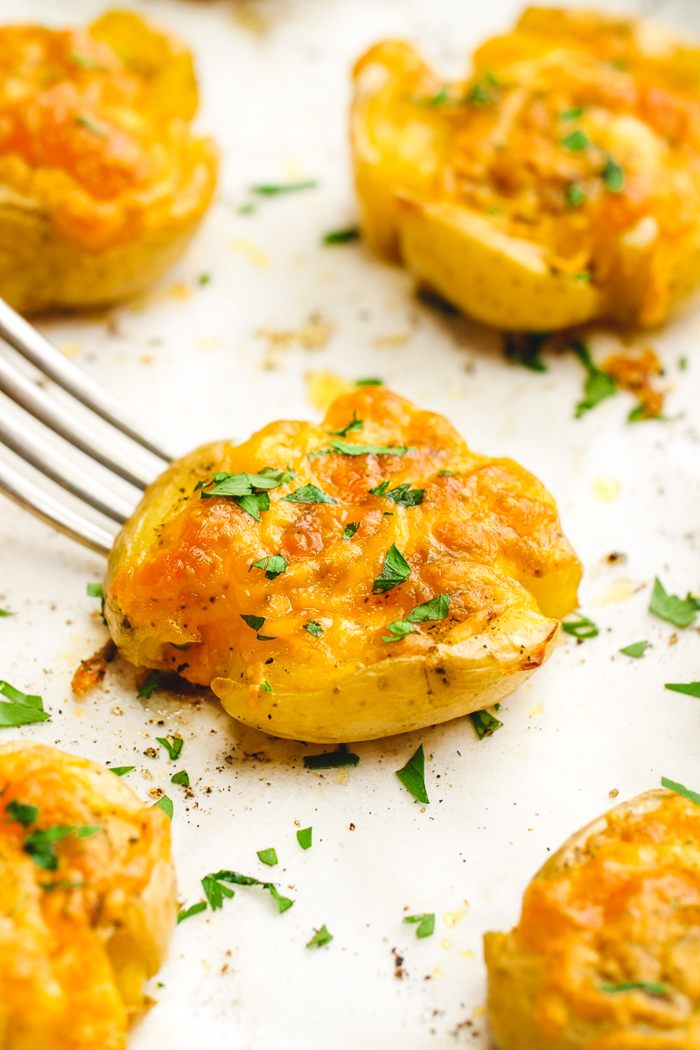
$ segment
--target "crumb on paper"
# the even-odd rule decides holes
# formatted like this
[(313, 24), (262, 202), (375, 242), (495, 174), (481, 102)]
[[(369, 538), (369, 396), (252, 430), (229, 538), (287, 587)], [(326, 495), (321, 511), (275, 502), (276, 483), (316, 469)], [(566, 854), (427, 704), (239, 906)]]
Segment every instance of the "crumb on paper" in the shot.
[(411, 337), (411, 333), (401, 333), (389, 334), (382, 336), (376, 337), (373, 342), (374, 346), (378, 348), (389, 347), (402, 347)]
[(243, 28), (258, 36), (265, 36), (271, 27), (271, 21), (260, 13), (259, 5), (252, 0), (238, 0), (231, 8), (234, 21)]
[(672, 646), (677, 644), (679, 639), (678, 640), (678, 636), (675, 632), (670, 635), (669, 640), (669, 646)]
[(642, 409), (642, 419), (657, 418), (662, 412), (664, 405), (664, 394), (652, 386), (652, 377), (663, 375), (663, 369), (655, 352), (648, 347), (635, 356), (622, 354), (613, 354), (604, 361), (602, 367), (617, 383), (621, 387), (636, 396)]
[(248, 256), (253, 263), (260, 268), (267, 268), (270, 262), (270, 258), (268, 253), (254, 244), (247, 238), (237, 238), (230, 243), (230, 248), (235, 251), (239, 252)]
[(464, 901), (464, 905), (457, 909), (445, 913), (443, 917), (444, 924), (448, 929), (452, 928), (466, 916), (469, 910), (469, 905), (467, 901)]
[(83, 696), (103, 680), (109, 663), (113, 660), (116, 654), (116, 647), (111, 638), (106, 644), (90, 657), (82, 661), (73, 676), (71, 686), (73, 693), (77, 696)]
[(192, 290), (185, 282), (179, 282), (164, 288), (157, 289), (134, 297), (129, 304), (129, 309), (135, 313), (142, 313), (149, 307), (154, 304), (173, 298), (183, 301), (188, 299), (192, 294)]
[(69, 343), (59, 346), (60, 351), (66, 358), (73, 359), (79, 356), (82, 351), (81, 345), (77, 343)]
[(452, 943), (448, 938), (443, 938), (441, 942), (441, 947), (445, 950), (450, 950), (452, 947)]
[(255, 333), (257, 337), (265, 339), (267, 344), (262, 363), (263, 370), (276, 370), (279, 366), (279, 358), (282, 352), (295, 344), (306, 350), (313, 351), (319, 351), (325, 349), (333, 333), (335, 325), (317, 312), (313, 312), (302, 326), (298, 329), (280, 330), (269, 327), (261, 328)]
[(606, 476), (602, 476), (594, 480), (592, 490), (595, 497), (604, 502), (610, 502), (617, 498), (621, 489), (620, 483), (616, 479)]
[(459, 952), (460, 956), (465, 958), (476, 959), (476, 953), (471, 950), (464, 950)]
[(543, 702), (539, 702), (532, 707), (529, 712), (529, 718), (537, 715), (541, 715), (545, 713), (545, 708)]
[(617, 797), (619, 794), (619, 789), (615, 788), (614, 788), (609, 791), (609, 798), (613, 799)]
[(306, 396), (309, 403), (316, 409), (325, 410), (338, 396), (350, 392), (353, 388), (352, 384), (331, 372), (323, 370), (306, 373), (306, 381), (307, 385)]
[(426, 976), (426, 980), (433, 980), (437, 979), (441, 977), (443, 973), (441, 964), (438, 964), (435, 968), (432, 973)]
[(610, 604), (623, 602), (627, 600), (643, 588), (645, 584), (636, 582), (626, 578), (622, 578), (613, 582), (603, 595), (593, 600), (592, 604), (596, 606), (604, 606)]
[(486, 1012), (485, 1006), (477, 1006), (474, 1010), (472, 1014), (472, 1019), (475, 1020), (480, 1017), (484, 1016)]
[(200, 337), (195, 340), (195, 346), (199, 348), (206, 349), (213, 348), (221, 345), (223, 341), (221, 337), (217, 335), (207, 336)]

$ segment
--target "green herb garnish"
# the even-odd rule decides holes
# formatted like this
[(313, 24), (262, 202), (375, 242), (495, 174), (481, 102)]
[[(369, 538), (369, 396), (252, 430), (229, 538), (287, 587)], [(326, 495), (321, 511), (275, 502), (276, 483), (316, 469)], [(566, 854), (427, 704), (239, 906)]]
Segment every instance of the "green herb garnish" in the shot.
[(570, 152), (580, 152), (590, 146), (590, 141), (587, 134), (582, 129), (578, 129), (565, 136), (561, 141), (562, 146)]
[(236, 872), (227, 870), (223, 870), (207, 877), (217, 881), (223, 881), (237, 885), (248, 886), (260, 886), (269, 891), (281, 914), (291, 908), (294, 902), (292, 900), (281, 895), (274, 884), (269, 882), (264, 882), (255, 878), (242, 875)]
[(88, 583), (86, 587), (86, 592), (88, 596), (93, 597), (99, 598), (103, 598), (103, 585), (100, 583)]
[(584, 109), (579, 107), (575, 107), (565, 111), (561, 115), (561, 120), (566, 121), (580, 119), (584, 113)]
[(261, 196), (274, 196), (316, 188), (318, 184), (316, 180), (305, 180), (276, 184), (258, 184), (251, 187), (251, 192)]
[(324, 632), (323, 627), (316, 621), (310, 620), (303, 625), (303, 629), (313, 636), (316, 637), (320, 637)]
[(491, 735), (499, 729), (503, 727), (503, 723), (496, 718), (485, 709), (474, 712), (471, 712), (469, 716), (479, 740), (482, 740)]
[(67, 56), (70, 61), (86, 70), (100, 72), (106, 72), (107, 68), (94, 60), (89, 56), (71, 49)]
[(468, 93), (465, 100), (466, 102), (476, 106), (483, 106), (491, 104), (496, 100), (496, 94), (493, 89), (499, 87), (499, 83), (492, 72), (487, 71), (481, 79), (474, 84)]
[(198, 276), (198, 283), (202, 286), (208, 284), (211, 280), (211, 274), (204, 273)]
[(110, 767), (110, 771), (117, 776), (121, 777), (127, 774), (135, 769), (136, 766), (126, 766), (114, 767)]
[(700, 795), (681, 784), (673, 781), (665, 777), (661, 777), (661, 786), (685, 797), (695, 804), (700, 806)]
[(689, 627), (694, 623), (697, 613), (700, 608), (700, 600), (694, 597), (689, 593), (684, 600), (677, 596), (667, 594), (660, 580), (656, 578), (649, 606), (649, 612), (681, 629)]
[(329, 496), (313, 484), (307, 484), (281, 499), (285, 501), (299, 503), (325, 503), (337, 505), (337, 501), (333, 498)]
[(331, 231), (325, 234), (322, 239), (322, 243), (329, 246), (346, 244), (360, 239), (360, 230), (356, 227), (350, 227)]
[(620, 649), (619, 652), (630, 657), (637, 659), (641, 658), (649, 644), (649, 641), (641, 641), (630, 645)]
[(297, 830), (296, 836), (299, 844), (302, 849), (306, 850), (312, 846), (312, 827), (304, 829)]
[(586, 193), (580, 185), (576, 183), (572, 183), (568, 186), (567, 193), (567, 202), (569, 206), (573, 208), (578, 207), (586, 200)]
[(666, 985), (662, 983), (637, 981), (630, 981), (617, 984), (605, 984), (600, 986), (601, 991), (612, 994), (636, 990), (640, 990), (657, 997), (667, 995), (668, 990)]
[(345, 437), (348, 432), (362, 430), (364, 426), (364, 420), (358, 419), (355, 412), (353, 412), (353, 417), (351, 421), (339, 430), (332, 431), (331, 434), (341, 437)]
[(548, 367), (541, 359), (540, 354), (551, 337), (551, 332), (523, 332), (521, 333), (504, 333), (504, 351), (508, 360), (521, 365), (529, 370), (542, 373), (548, 371)]
[(700, 682), (692, 682), (690, 683), (685, 683), (665, 684), (665, 689), (694, 697), (700, 699)]
[(388, 488), (390, 481), (384, 481), (374, 488), (369, 490), (371, 494), (389, 499), (396, 504), (408, 508), (420, 505), (423, 501), (425, 490), (417, 489), (411, 489), (411, 482), (406, 482), (401, 484), (392, 489)]
[(51, 715), (44, 711), (42, 697), (35, 695), (25, 694), (15, 688), (5, 681), (0, 680), (0, 694), (7, 698), (7, 702), (0, 703), (0, 727), (16, 727), (44, 721), (49, 719)]
[(171, 783), (181, 786), (188, 787), (190, 786), (190, 779), (186, 770), (182, 770), (175, 773), (171, 778)]
[(200, 913), (206, 910), (208, 904), (204, 901), (201, 901), (188, 908), (179, 911), (177, 917), (177, 924), (178, 924), (192, 916)]
[(341, 748), (336, 751), (314, 755), (304, 756), (303, 761), (305, 768), (314, 770), (347, 766), (356, 766), (359, 762), (359, 756), (349, 752), (345, 748)]
[(268, 849), (257, 851), (257, 855), (260, 861), (264, 864), (271, 867), (278, 864), (278, 860), (276, 852), (274, 848), (268, 848)]
[(158, 808), (162, 810), (171, 821), (173, 818), (174, 808), (172, 800), (165, 794), (153, 805), (155, 806), (151, 808)]
[(275, 640), (275, 637), (264, 636), (259, 633), (261, 627), (264, 625), (266, 618), (253, 615), (248, 615), (240, 614), (245, 623), (252, 629), (256, 631), (256, 636), (258, 640), (265, 641)]
[(109, 137), (106, 131), (96, 123), (89, 118), (83, 115), (81, 115), (74, 118), (74, 123), (88, 131), (97, 137), (102, 139), (106, 139)]
[(164, 676), (166, 672), (159, 670), (154, 670), (149, 673), (147, 678), (137, 694), (138, 698), (150, 699), (153, 693), (158, 686), (161, 680)]
[(405, 620), (395, 622), (384, 628), (390, 633), (391, 637), (383, 636), (382, 640), (387, 643), (400, 640), (416, 630), (413, 624), (423, 622), (443, 620), (449, 615), (450, 594), (444, 594), (435, 597), (427, 602), (417, 606), (408, 615)]
[(370, 378), (360, 378), (355, 381), (355, 387), (379, 386), (383, 386), (384, 384), (383, 380), (379, 378), (374, 377)]
[(430, 804), (425, 785), (424, 768), (425, 762), (423, 745), (421, 744), (405, 766), (396, 772), (397, 777), (418, 801), (425, 804)]
[(599, 635), (600, 631), (597, 625), (592, 620), (580, 614), (578, 619), (574, 621), (562, 621), (561, 625), (564, 632), (580, 640), (584, 640), (593, 638)]
[(0, 608), (0, 618), (4, 617), (8, 617), (13, 615), (15, 614), (11, 612)]
[[(269, 693), (273, 693), (272, 687), (268, 679), (264, 679), (260, 684), (259, 688), (264, 692)], [(260, 639), (263, 640), (275, 640), (273, 639)]]
[(416, 938), (424, 938), (433, 934), (435, 926), (435, 913), (425, 913), (416, 915), (406, 916), (402, 919), (404, 923), (412, 924), (414, 923), (418, 924), (416, 931)]
[(176, 761), (179, 757), (182, 751), (184, 744), (184, 740), (180, 737), (174, 736), (172, 737), (156, 738), (157, 742), (163, 746), (168, 751), (169, 757), (172, 761)]
[(584, 399), (576, 406), (575, 418), (580, 418), (604, 400), (616, 394), (617, 388), (615, 381), (609, 374), (599, 368), (594, 362), (587, 346), (581, 340), (574, 340), (570, 345), (570, 349), (574, 352), (584, 366), (587, 372), (587, 376), (584, 387)]
[(223, 472), (214, 473), (208, 482), (199, 482), (194, 491), (201, 490), (201, 499), (218, 496), (230, 498), (255, 520), (260, 521), (260, 511), (270, 510), (270, 502), (267, 490), (278, 487), (296, 476), (295, 472), (279, 470), (275, 468), (267, 468), (257, 475), (245, 472), (234, 474)]
[(217, 875), (210, 874), (204, 877), (201, 881), (205, 895), (210, 906), (214, 911), (223, 907), (224, 898), (232, 899), (236, 892), (220, 881)]
[(72, 825), (70, 826), (59, 826), (42, 830), (37, 830), (26, 837), (23, 846), (24, 851), (31, 856), (36, 865), (45, 870), (56, 870), (58, 866), (58, 859), (54, 851), (55, 844), (74, 832), (78, 839), (85, 839), (103, 830), (101, 826), (95, 825), (88, 825), (80, 826)]
[(10, 820), (20, 824), (25, 828), (34, 823), (39, 812), (38, 807), (22, 803), (17, 800), (13, 800), (4, 808)]
[(280, 555), (270, 555), (252, 563), (249, 568), (249, 572), (254, 568), (264, 571), (265, 577), (269, 580), (273, 580), (287, 571), (288, 564), (284, 556)]
[(624, 171), (616, 162), (613, 158), (609, 156), (603, 173), (603, 178), (608, 190), (613, 193), (619, 193), (623, 190), (626, 180)]
[(352, 538), (360, 527), (361, 522), (349, 522), (344, 528), (343, 534), (343, 538)]
[(374, 581), (372, 593), (384, 593), (407, 580), (411, 572), (410, 566), (394, 542), (385, 556), (381, 573)]
[(373, 445), (351, 444), (336, 439), (330, 442), (331, 447), (327, 449), (322, 449), (310, 454), (309, 458), (321, 455), (327, 455), (336, 452), (344, 455), (355, 456), (374, 454), (375, 455), (387, 455), (404, 456), (407, 452), (415, 450), (414, 447), (398, 446), (385, 446)]
[(316, 931), (314, 935), (306, 945), (307, 948), (314, 947), (320, 948), (333, 940), (333, 935), (329, 933), (325, 924), (320, 929)]

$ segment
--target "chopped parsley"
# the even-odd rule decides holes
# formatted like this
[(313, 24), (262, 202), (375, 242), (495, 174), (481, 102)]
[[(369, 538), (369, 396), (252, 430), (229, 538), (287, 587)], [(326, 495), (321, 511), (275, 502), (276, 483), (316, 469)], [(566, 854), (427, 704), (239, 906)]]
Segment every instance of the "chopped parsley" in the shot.
[(700, 795), (681, 784), (673, 781), (665, 777), (661, 777), (661, 786), (685, 797), (695, 804), (700, 806)]
[(608, 190), (613, 193), (621, 193), (624, 187), (626, 179), (624, 171), (610, 155), (606, 163), (603, 173), (603, 178)]
[(5, 807), (5, 811), (11, 820), (20, 824), (25, 828), (34, 823), (39, 812), (38, 807), (22, 803), (17, 800), (13, 800)]
[(170, 737), (156, 738), (157, 742), (163, 746), (168, 751), (169, 757), (172, 761), (176, 761), (179, 757), (182, 751), (184, 745), (184, 741), (181, 737), (175, 736)]
[(494, 103), (496, 99), (496, 93), (493, 89), (499, 87), (499, 82), (491, 71), (487, 71), (481, 79), (474, 84), (464, 100), (468, 103), (475, 106), (485, 106)]
[(265, 622), (266, 618), (254, 615), (250, 615), (240, 614), (245, 623), (252, 629), (256, 631), (256, 636), (258, 640), (265, 641), (275, 640), (275, 637), (264, 636), (259, 633)]
[(110, 771), (117, 776), (121, 777), (127, 774), (135, 769), (136, 766), (126, 766), (114, 767), (110, 767)]
[(137, 693), (138, 698), (150, 699), (153, 693), (158, 686), (161, 680), (164, 676), (166, 672), (159, 670), (152, 670)]
[(177, 924), (178, 924), (187, 919), (206, 910), (208, 904), (204, 901), (201, 901), (188, 908), (179, 911), (177, 917)]
[(410, 575), (412, 569), (394, 542), (386, 553), (380, 575), (374, 580), (372, 593), (384, 593), (406, 581)]
[(185, 787), (190, 787), (190, 779), (186, 770), (182, 770), (175, 773), (171, 778), (171, 783)]
[(584, 113), (584, 109), (579, 107), (575, 107), (565, 111), (561, 115), (561, 120), (566, 121), (580, 119)]
[(327, 929), (325, 923), (321, 928), (316, 931), (310, 941), (306, 945), (307, 948), (314, 947), (320, 948), (326, 945), (333, 940), (333, 936)]
[(0, 618), (4, 617), (8, 617), (13, 615), (15, 614), (11, 612), (0, 608)]
[(423, 745), (421, 744), (405, 766), (396, 771), (396, 775), (413, 796), (421, 803), (430, 804), (425, 785), (424, 768), (425, 761)]
[(313, 636), (316, 637), (320, 637), (324, 632), (323, 627), (316, 621), (310, 620), (303, 625), (303, 629)]
[(373, 377), (368, 378), (360, 378), (355, 381), (355, 387), (379, 386), (383, 386), (384, 384), (383, 380), (379, 378)]
[(88, 596), (93, 597), (99, 598), (103, 598), (103, 585), (100, 583), (88, 583), (86, 587), (86, 592)]
[(356, 414), (353, 410), (353, 417), (351, 421), (343, 427), (335, 431), (332, 431), (331, 434), (341, 437), (345, 437), (348, 432), (362, 430), (364, 426), (364, 421), (357, 418)]
[(271, 867), (278, 865), (278, 860), (276, 852), (274, 848), (268, 848), (268, 849), (257, 851), (257, 855), (260, 861), (264, 864)]
[(581, 418), (586, 412), (591, 410), (604, 400), (616, 394), (617, 388), (615, 381), (612, 376), (598, 367), (594, 362), (586, 344), (579, 340), (574, 340), (570, 345), (570, 349), (576, 354), (586, 370), (587, 376), (584, 386), (584, 399), (576, 405), (575, 418)]
[(414, 451), (416, 447), (396, 446), (388, 446), (352, 444), (335, 439), (330, 442), (331, 448), (322, 449), (309, 454), (309, 458), (336, 453), (352, 456), (367, 455), (371, 454), (378, 455), (391, 455), (402, 456), (410, 451)]
[(282, 498), (284, 501), (309, 504), (314, 503), (324, 503), (337, 505), (337, 500), (329, 496), (313, 484), (308, 484), (296, 490), (290, 494)]
[(201, 490), (201, 499), (218, 496), (231, 498), (242, 509), (256, 520), (260, 521), (260, 511), (270, 510), (270, 500), (267, 490), (281, 486), (296, 477), (295, 472), (272, 468), (266, 468), (258, 475), (245, 472), (234, 474), (223, 472), (214, 473), (208, 482), (199, 482), (194, 491)]
[(694, 623), (697, 613), (700, 608), (700, 600), (693, 597), (689, 592), (684, 600), (677, 596), (667, 594), (660, 580), (656, 578), (649, 606), (649, 612), (681, 629), (689, 627)]
[(561, 141), (562, 146), (570, 152), (580, 152), (590, 146), (590, 140), (587, 134), (582, 129), (578, 129), (565, 136)]
[(383, 636), (383, 641), (388, 643), (402, 639), (416, 630), (413, 624), (423, 622), (443, 620), (449, 615), (450, 594), (444, 594), (435, 597), (427, 602), (417, 606), (408, 615), (405, 620), (395, 622), (387, 626), (386, 629), (392, 637)]
[(386, 643), (396, 642), (403, 639), (408, 635), (416, 632), (416, 628), (410, 623), (405, 621), (397, 621), (388, 625), (384, 628), (388, 633), (388, 635), (383, 635), (382, 640)]
[(421, 504), (423, 501), (425, 490), (411, 488), (411, 482), (406, 482), (401, 484), (392, 489), (389, 489), (390, 482), (386, 480), (374, 488), (369, 490), (371, 494), (389, 499), (397, 505), (407, 508), (414, 507)]
[(103, 830), (100, 825), (85, 825), (81, 826), (69, 825), (34, 831), (26, 837), (23, 846), (24, 852), (30, 855), (37, 866), (43, 869), (52, 871), (58, 869), (58, 859), (54, 850), (55, 844), (75, 832), (77, 839), (85, 839)]
[(249, 573), (254, 568), (264, 571), (266, 579), (273, 580), (287, 571), (288, 564), (284, 556), (280, 555), (270, 555), (252, 563), (249, 568)]
[(548, 367), (541, 359), (540, 354), (551, 337), (551, 332), (511, 332), (503, 334), (505, 355), (507, 359), (532, 371), (543, 373), (548, 371)]
[(343, 746), (336, 751), (324, 753), (316, 755), (308, 755), (303, 757), (303, 761), (305, 768), (314, 770), (332, 768), (337, 768), (345, 766), (356, 766), (360, 760), (358, 755), (347, 751)]
[(586, 199), (586, 194), (582, 187), (577, 183), (572, 183), (568, 186), (567, 193), (567, 202), (570, 207), (575, 208), (580, 206)]
[(309, 828), (297, 830), (296, 836), (300, 847), (305, 850), (309, 849), (312, 845), (312, 827), (307, 827)]
[(107, 131), (91, 119), (83, 115), (80, 115), (74, 118), (74, 123), (83, 128), (95, 136), (102, 139), (106, 139), (109, 137)]
[(568, 621), (562, 621), (561, 625), (564, 632), (576, 638), (580, 641), (593, 638), (599, 635), (600, 631), (597, 625), (592, 620), (580, 614), (578, 620)]
[(649, 644), (647, 640), (635, 643), (634, 643), (619, 650), (619, 652), (634, 659), (638, 659), (642, 657)]
[(469, 716), (471, 720), (477, 736), (480, 741), (491, 735), (499, 729), (503, 727), (503, 723), (496, 718), (485, 709), (474, 712), (471, 712)]
[(668, 994), (668, 990), (666, 984), (655, 982), (630, 981), (617, 984), (604, 984), (600, 986), (600, 990), (606, 993), (612, 994), (630, 991), (639, 990), (643, 991), (652, 996), (660, 997)]
[[(269, 693), (273, 693), (272, 687), (268, 679), (264, 679), (260, 684), (259, 688), (264, 692)], [(274, 640), (272, 639), (264, 639), (267, 640)]]
[(435, 923), (435, 913), (425, 913), (403, 917), (403, 922), (409, 924), (417, 924), (416, 937), (421, 939), (429, 936), (434, 933)]
[(433, 96), (412, 96), (410, 100), (414, 105), (436, 106), (448, 104), (451, 100), (447, 87), (443, 85)]
[(689, 683), (685, 683), (665, 684), (665, 688), (668, 690), (691, 696), (700, 699), (700, 682), (693, 682)]
[(152, 808), (158, 808), (162, 810), (170, 820), (172, 820), (174, 811), (173, 802), (165, 793), (154, 805)]
[(304, 180), (292, 182), (275, 184), (258, 184), (251, 187), (251, 192), (261, 196), (274, 196), (316, 188), (318, 184), (316, 180)]
[(50, 714), (44, 711), (42, 697), (35, 695), (25, 694), (12, 686), (7, 682), (0, 679), (0, 694), (7, 698), (7, 702), (0, 702), (0, 727), (16, 727), (44, 721), (50, 718)]
[(207, 273), (199, 274), (198, 281), (199, 285), (203, 286), (211, 282), (211, 275)]
[(350, 522), (344, 527), (343, 534), (343, 538), (352, 538), (360, 527), (361, 522)]
[(201, 881), (205, 895), (210, 906), (214, 911), (223, 907), (224, 898), (232, 899), (236, 892), (228, 886), (223, 884), (216, 875), (211, 874), (204, 877)]
[(323, 236), (322, 243), (329, 246), (346, 244), (360, 239), (360, 231), (358, 227), (349, 227), (347, 228), (330, 231)]
[(259, 886), (270, 892), (271, 896), (277, 905), (281, 914), (291, 908), (294, 902), (292, 900), (281, 895), (274, 884), (269, 882), (264, 882), (253, 877), (245, 876), (233, 871), (227, 870), (223, 870), (206, 877), (217, 882), (225, 882), (243, 886)]
[(70, 50), (67, 57), (75, 64), (86, 70), (98, 72), (106, 72), (107, 68), (90, 57), (80, 52), (74, 50)]

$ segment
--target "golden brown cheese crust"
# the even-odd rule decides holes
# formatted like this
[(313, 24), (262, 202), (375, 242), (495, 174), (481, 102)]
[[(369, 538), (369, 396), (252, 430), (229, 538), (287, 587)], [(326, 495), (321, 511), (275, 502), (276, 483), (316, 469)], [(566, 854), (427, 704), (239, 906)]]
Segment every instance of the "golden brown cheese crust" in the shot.
[(485, 952), (489, 975), (489, 1009), (492, 1027), (503, 1050), (699, 1050), (700, 1041), (700, 807), (671, 791), (653, 790), (619, 806), (572, 837), (543, 867), (526, 890), (520, 922), (510, 934), (490, 933), (485, 936)]
[(700, 282), (700, 49), (649, 23), (577, 11), (529, 8), (510, 34), (490, 40), (476, 51), (472, 78), (444, 86), (409, 44), (389, 40), (373, 47), (356, 65), (352, 133), (356, 181), (366, 239), (379, 254), (406, 264), (425, 282), (479, 320), (506, 329), (553, 330), (601, 317), (645, 325), (663, 322), (671, 307)]
[[(137, 664), (175, 671), (192, 682), (211, 686), (232, 714), (272, 733), (304, 739), (360, 739), (441, 721), (494, 702), (512, 690), (549, 655), (558, 629), (557, 619), (574, 609), (581, 566), (562, 533), (554, 501), (535, 478), (512, 461), (474, 455), (444, 417), (421, 410), (382, 387), (366, 387), (335, 400), (321, 426), (298, 422), (272, 423), (239, 447), (224, 442), (204, 448), (176, 463), (151, 488), (114, 545), (105, 585), (106, 613), (113, 637), (124, 654)], [(195, 487), (217, 472), (258, 474), (266, 468), (289, 468), (297, 476), (269, 492), (270, 506), (257, 521), (231, 498), (203, 496)], [(402, 640), (386, 642), (388, 625), (405, 620), (415, 607), (443, 594), (450, 596), (449, 617), (419, 625)], [(393, 544), (411, 566), (408, 580), (380, 594), (372, 589)], [(404, 485), (423, 491), (422, 503), (406, 507), (371, 491), (386, 483), (386, 492)], [(408, 448), (403, 455), (326, 452), (336, 440), (353, 445)], [(272, 579), (253, 563), (272, 556), (283, 556), (287, 570)], [(299, 503), (285, 498), (312, 484), (331, 502)], [(336, 438), (356, 418), (363, 426)], [(243, 617), (265, 618), (262, 626), (252, 627)]]
[[(95, 1050), (124, 1050), (130, 1020), (144, 1008), (143, 981), (157, 971), (165, 954), (176, 919), (175, 880), (170, 851), (169, 818), (158, 808), (146, 807), (114, 773), (89, 761), (45, 746), (18, 741), (0, 746), (0, 1044), (3, 1050)], [(74, 831), (52, 847), (58, 862), (54, 870), (41, 865), (27, 852), (28, 839), (34, 832), (59, 827), (97, 826), (102, 830), (81, 839)], [(13, 803), (39, 810), (33, 822), (14, 818)]]
[(52, 30), (33, 25), (0, 26), (0, 294), (19, 310), (32, 312), (53, 307), (77, 307), (106, 304), (138, 293), (154, 282), (184, 249), (210, 202), (216, 181), (217, 156), (211, 140), (193, 138), (188, 126), (197, 108), (197, 88), (189, 52), (177, 41), (157, 31), (134, 13), (111, 11), (87, 29)]

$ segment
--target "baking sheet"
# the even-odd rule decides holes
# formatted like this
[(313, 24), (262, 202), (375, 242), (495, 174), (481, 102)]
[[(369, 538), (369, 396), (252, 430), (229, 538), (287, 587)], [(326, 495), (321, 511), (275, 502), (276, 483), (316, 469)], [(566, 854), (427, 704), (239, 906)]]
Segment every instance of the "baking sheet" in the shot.
[[(183, 451), (222, 435), (242, 439), (275, 417), (321, 418), (307, 399), (314, 373), (351, 379), (374, 375), (424, 407), (447, 414), (477, 452), (513, 456), (539, 476), (558, 500), (565, 530), (586, 565), (580, 605), (601, 627), (600, 637), (580, 645), (567, 636), (547, 666), (502, 705), (503, 730), (479, 743), (468, 719), (389, 740), (354, 745), (358, 767), (317, 773), (304, 770), (301, 755), (322, 749), (268, 738), (233, 723), (213, 700), (194, 705), (162, 691), (138, 701), (133, 670), (118, 661), (110, 667), (104, 685), (77, 702), (70, 692), (71, 673), (107, 638), (94, 602), (85, 595), (86, 582), (101, 579), (104, 562), (5, 502), (0, 502), (0, 605), (17, 614), (0, 622), (0, 677), (44, 698), (53, 720), (19, 733), (113, 765), (136, 764), (127, 780), (145, 800), (159, 786), (174, 799), (173, 833), (181, 900), (189, 905), (202, 898), (200, 878), (223, 867), (278, 880), (295, 906), (281, 917), (265, 893), (240, 888), (222, 910), (196, 916), (177, 928), (169, 959), (151, 988), (156, 1004), (133, 1034), (133, 1050), (221, 1045), (250, 1050), (379, 1047), (389, 1050), (490, 1045), (483, 1012), (482, 933), (516, 922), (523, 888), (543, 861), (570, 833), (618, 800), (657, 785), (662, 775), (699, 787), (700, 707), (696, 699), (664, 691), (664, 682), (697, 680), (700, 643), (696, 629), (679, 631), (646, 612), (655, 574), (675, 593), (700, 590), (699, 312), (638, 343), (655, 347), (666, 369), (668, 423), (626, 424), (632, 399), (622, 393), (577, 422), (572, 414), (582, 388), (583, 370), (573, 357), (548, 357), (549, 373), (538, 376), (504, 362), (497, 337), (465, 321), (450, 321), (414, 299), (408, 275), (375, 261), (361, 244), (324, 249), (320, 237), (355, 220), (347, 150), (348, 71), (364, 48), (387, 34), (415, 40), (448, 77), (462, 72), (466, 51), (513, 20), (520, 5), (509, 0), (269, 0), (220, 2), (151, 0), (130, 5), (183, 36), (196, 52), (202, 91), (201, 128), (213, 132), (224, 154), (220, 196), (186, 258), (147, 299), (99, 318), (42, 321), (41, 329), (83, 368), (168, 433)], [(2, 0), (2, 18), (68, 23), (88, 21), (105, 7), (90, 0)], [(156, 761), (142, 754), (157, 737), (177, 731), (186, 739), (181, 763), (191, 774), (193, 798), (169, 783), (173, 770), (162, 748)], [(318, 179), (318, 189), (256, 204), (255, 214), (240, 214), (252, 182)], [(426, 751), (427, 808), (413, 801), (394, 775), (422, 742)], [(700, 34), (700, 11), (694, 1), (626, 7), (661, 15)], [(415, 912), (436, 912), (435, 935), (420, 941), (401, 918)], [(329, 947), (313, 952), (304, 945), (323, 923), (335, 937)], [(643, 638), (652, 644), (642, 661), (625, 658), (618, 649)], [(274, 846), (281, 862), (273, 871), (259, 863), (255, 851)], [(314, 847), (301, 851), (295, 830), (313, 825)], [(617, 343), (603, 331), (590, 340), (597, 354)]]

